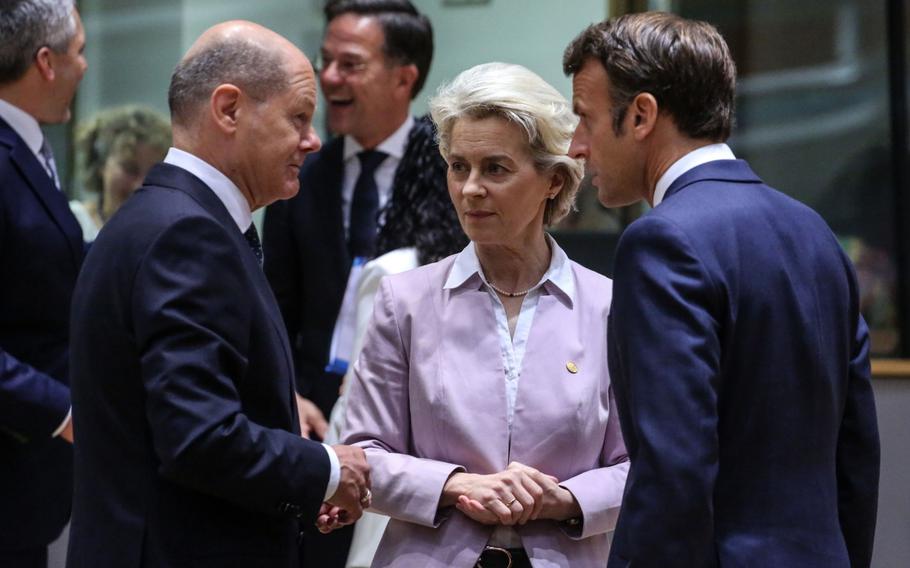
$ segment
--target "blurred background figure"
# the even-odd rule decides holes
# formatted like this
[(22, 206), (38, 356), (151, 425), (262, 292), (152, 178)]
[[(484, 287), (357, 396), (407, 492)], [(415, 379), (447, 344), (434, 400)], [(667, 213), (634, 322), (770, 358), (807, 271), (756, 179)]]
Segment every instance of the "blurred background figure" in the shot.
[[(395, 197), (382, 212), (385, 222), (377, 237), (377, 257), (365, 265), (355, 287), (356, 292), (346, 296), (341, 311), (342, 316), (350, 314), (348, 318), (340, 317), (336, 327), (349, 326), (353, 331), (353, 347), (347, 361), (357, 361), (373, 310), (374, 298), (382, 278), (440, 260), (463, 249), (468, 243), (444, 184), (433, 183), (446, 176), (447, 165), (439, 153), (432, 124), (428, 116), (417, 120), (409, 136), (408, 147), (413, 150), (399, 165), (394, 184)], [(346, 564), (347, 568), (369, 568), (389, 519), (386, 515), (366, 512), (356, 524)], [(341, 432), (344, 428), (348, 385), (354, 380), (353, 366), (349, 366), (344, 378), (340, 397), (332, 411), (325, 442), (331, 444), (339, 443)]]
[[(264, 268), (286, 324), (295, 366), (298, 406), (304, 433), (320, 439), (326, 434), (327, 420), (336, 401), (352, 347), (349, 335), (339, 338), (336, 329), (346, 294), (353, 297), (363, 264), (376, 256), (378, 232), (386, 225), (398, 229), (379, 214), (400, 195), (396, 184), (402, 180), (402, 164), (439, 158), (435, 149), (422, 156), (409, 142), (416, 122), (410, 107), (426, 82), (433, 54), (433, 30), (429, 19), (408, 0), (331, 0), (323, 6), (326, 25), (319, 51), (318, 76), (325, 104), (328, 130), (333, 134), (320, 151), (308, 157), (300, 172), (300, 191), (295, 197), (269, 206), (263, 221)], [(302, 539), (302, 565), (324, 568), (343, 568), (353, 530), (343, 529), (327, 535), (305, 535)], [(424, 183), (445, 188), (444, 170), (436, 169), (438, 177), (420, 176)]]
[(150, 108), (136, 105), (128, 105), (102, 111), (79, 126), (76, 133), (76, 150), (77, 168), (83, 199), (70, 201), (70, 207), (82, 227), (84, 240), (93, 241), (101, 227), (139, 186), (152, 166), (163, 159), (171, 143), (170, 123), (164, 116)]

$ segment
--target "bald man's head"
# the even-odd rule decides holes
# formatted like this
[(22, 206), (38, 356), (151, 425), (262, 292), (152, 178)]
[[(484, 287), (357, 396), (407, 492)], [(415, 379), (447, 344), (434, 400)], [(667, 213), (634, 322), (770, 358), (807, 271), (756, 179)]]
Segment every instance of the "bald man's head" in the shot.
[(288, 56), (299, 52), (293, 44), (275, 32), (251, 22), (241, 21), (229, 21), (209, 28), (197, 40), (178, 64), (172, 76), (168, 94), (168, 101), (174, 126), (188, 126), (199, 113), (200, 108), (207, 103), (215, 88), (223, 84), (233, 84), (254, 99), (263, 100), (288, 88), (289, 79), (287, 66)]

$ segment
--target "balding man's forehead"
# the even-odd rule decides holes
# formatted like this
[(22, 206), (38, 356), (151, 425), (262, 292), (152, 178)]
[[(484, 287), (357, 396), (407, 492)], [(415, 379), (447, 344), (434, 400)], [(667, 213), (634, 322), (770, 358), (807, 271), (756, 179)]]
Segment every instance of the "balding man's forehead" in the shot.
[(240, 41), (247, 42), (263, 49), (282, 49), (295, 51), (303, 55), (297, 47), (285, 37), (261, 25), (245, 20), (233, 20), (217, 24), (205, 30), (189, 49), (185, 57), (190, 57), (195, 53), (206, 48), (214, 43)]

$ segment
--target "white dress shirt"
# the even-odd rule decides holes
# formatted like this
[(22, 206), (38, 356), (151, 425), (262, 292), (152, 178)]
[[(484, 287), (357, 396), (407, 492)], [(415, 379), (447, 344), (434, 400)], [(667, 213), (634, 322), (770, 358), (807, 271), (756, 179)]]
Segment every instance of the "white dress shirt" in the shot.
[[(391, 198), (395, 173), (399, 164), (405, 153), (409, 134), (414, 124), (413, 116), (408, 115), (406, 119), (394, 133), (378, 145), (375, 149), (389, 155), (379, 166), (373, 175), (377, 186), (380, 212)], [(342, 188), (342, 199), (343, 219), (346, 239), (350, 226), (351, 209), (355, 185), (361, 170), (361, 164), (356, 155), (364, 149), (352, 136), (348, 135), (344, 139), (343, 157), (344, 165)], [(380, 227), (383, 219), (379, 218)]]
[[(252, 225), (252, 214), (249, 203), (236, 185), (219, 170), (193, 154), (171, 147), (163, 162), (178, 167), (198, 177), (218, 198), (222, 202), (242, 234)], [(340, 480), (340, 465), (337, 455), (331, 446), (324, 444), (331, 465), (329, 482), (327, 486), (324, 500), (330, 499), (337, 490)]]
[(45, 137), (37, 120), (31, 115), (19, 108), (0, 98), (0, 116), (23, 140), (28, 148), (32, 152), (48, 174), (51, 179), (55, 179), (55, 175), (50, 164), (44, 158), (40, 152)]
[(658, 181), (655, 187), (653, 207), (657, 207), (663, 200), (668, 189), (681, 175), (698, 166), (712, 161), (723, 160), (735, 160), (736, 158), (731, 149), (724, 142), (701, 147), (686, 154), (671, 165)]
[[(534, 316), (541, 296), (545, 293), (562, 293), (575, 303), (575, 288), (574, 279), (567, 255), (550, 236), (546, 235), (551, 254), (549, 267), (535, 286), (527, 293), (522, 303), (514, 334), (510, 332), (508, 318), (505, 308), (498, 294), (489, 284), (480, 265), (473, 242), (469, 243), (454, 261), (451, 271), (444, 285), (445, 289), (458, 288), (476, 273), (480, 276), (490, 297), (497, 325), (497, 331), (505, 374), (504, 378), (507, 398), (507, 415), (510, 441), (523, 359)], [(520, 536), (513, 527), (497, 526), (488, 544), (505, 548), (522, 548)]]

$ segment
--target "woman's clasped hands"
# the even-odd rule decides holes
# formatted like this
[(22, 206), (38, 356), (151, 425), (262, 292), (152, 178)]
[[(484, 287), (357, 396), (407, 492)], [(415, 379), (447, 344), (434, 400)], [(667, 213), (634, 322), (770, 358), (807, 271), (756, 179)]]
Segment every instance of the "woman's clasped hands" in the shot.
[(581, 510), (572, 493), (558, 484), (558, 479), (518, 462), (512, 462), (503, 472), (485, 475), (460, 472), (454, 473), (445, 484), (440, 505), (444, 507), (453, 505), (465, 515), (478, 522), (489, 525), (523, 525), (531, 520), (546, 519), (561, 521), (580, 515)]

